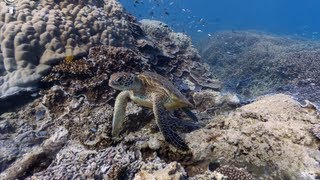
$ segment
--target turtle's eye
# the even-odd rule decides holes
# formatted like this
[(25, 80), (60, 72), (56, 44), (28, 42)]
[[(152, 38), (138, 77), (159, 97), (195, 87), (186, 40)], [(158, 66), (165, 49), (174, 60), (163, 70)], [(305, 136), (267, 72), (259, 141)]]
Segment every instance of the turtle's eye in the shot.
[(123, 81), (123, 77), (120, 77), (118, 78), (114, 81), (118, 82), (118, 83)]

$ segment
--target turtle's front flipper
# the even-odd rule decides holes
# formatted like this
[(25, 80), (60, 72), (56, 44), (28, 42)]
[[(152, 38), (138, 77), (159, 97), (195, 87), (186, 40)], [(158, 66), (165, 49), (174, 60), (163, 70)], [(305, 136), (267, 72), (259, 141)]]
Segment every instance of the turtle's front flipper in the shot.
[(186, 133), (191, 132), (202, 127), (202, 126), (191, 121), (183, 120), (176, 118), (175, 117), (173, 121), (174, 123), (174, 127), (179, 130), (179, 131), (184, 132)]
[(115, 102), (114, 109), (112, 124), (112, 136), (114, 137), (118, 137), (122, 127), (122, 125), (125, 119), (125, 114), (126, 108), (129, 98), (129, 91), (122, 91), (117, 97)]
[(197, 116), (192, 112), (190, 111), (191, 110), (185, 107), (184, 108), (180, 108), (194, 121), (197, 122), (198, 120)]
[(166, 140), (167, 141), (176, 147), (183, 150), (188, 150), (189, 148), (185, 142), (173, 129), (175, 125), (174, 120), (170, 115), (169, 111), (167, 110), (166, 109), (163, 103), (163, 97), (159, 95), (153, 95), (153, 110), (156, 121), (159, 128)]

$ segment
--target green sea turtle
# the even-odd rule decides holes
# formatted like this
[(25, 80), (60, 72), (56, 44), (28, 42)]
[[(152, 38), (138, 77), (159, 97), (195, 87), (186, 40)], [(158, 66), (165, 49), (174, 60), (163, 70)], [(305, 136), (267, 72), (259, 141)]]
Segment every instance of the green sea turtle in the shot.
[(145, 72), (138, 75), (125, 72), (121, 72), (110, 75), (109, 86), (113, 88), (121, 91), (117, 97), (115, 102), (112, 126), (112, 137), (118, 137), (125, 119), (125, 112), (127, 103), (129, 99), (142, 106), (147, 107), (152, 109), (154, 114), (157, 125), (167, 141), (176, 147), (185, 150), (189, 149), (185, 142), (174, 130), (178, 128), (187, 132), (189, 132), (200, 127), (194, 123), (173, 117), (169, 111), (173, 109), (182, 108), (192, 119), (196, 120), (196, 116), (191, 113), (188, 109), (188, 107), (194, 107), (179, 90), (170, 82), (165, 78), (155, 73), (149, 72)]

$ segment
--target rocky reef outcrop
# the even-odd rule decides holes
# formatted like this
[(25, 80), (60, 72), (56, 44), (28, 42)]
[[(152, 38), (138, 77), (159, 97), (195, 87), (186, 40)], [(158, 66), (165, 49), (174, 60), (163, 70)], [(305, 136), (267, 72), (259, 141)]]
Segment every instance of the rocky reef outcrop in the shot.
[(210, 64), (211, 68), (214, 73), (216, 78), (220, 79), (224, 84), (226, 88), (248, 98), (254, 98), (260, 95), (279, 92), (291, 94), (301, 102), (307, 99), (312, 102), (320, 104), (320, 78), (320, 46), (319, 42), (306, 40), (254, 32), (233, 32), (219, 32), (200, 43), (199, 50), (203, 60)]
[[(319, 159), (320, 161), (319, 141), (311, 131), (319, 122), (319, 112), (316, 110), (302, 107), (301, 104), (291, 98), (290, 96), (282, 94), (276, 94), (263, 97), (254, 102), (237, 109), (228, 115), (217, 116), (203, 129), (187, 134), (187, 140), (189, 140), (193, 152), (194, 158), (204, 161), (210, 159), (208, 162), (218, 162), (222, 165), (224, 164), (243, 165), (257, 177), (265, 178), (270, 177), (282, 179), (312, 179), (313, 174), (319, 175)], [(204, 138), (204, 141), (199, 140)]]

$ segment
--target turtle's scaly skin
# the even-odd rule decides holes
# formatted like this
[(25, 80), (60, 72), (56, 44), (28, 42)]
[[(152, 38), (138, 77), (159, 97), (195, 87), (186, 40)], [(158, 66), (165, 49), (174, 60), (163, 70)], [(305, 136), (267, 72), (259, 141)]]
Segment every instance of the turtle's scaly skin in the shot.
[(111, 75), (109, 82), (109, 86), (122, 91), (117, 97), (116, 100), (114, 110), (112, 131), (112, 135), (116, 137), (119, 135), (125, 116), (125, 111), (128, 100), (130, 99), (140, 105), (146, 107), (153, 109), (157, 125), (167, 141), (172, 144), (177, 148), (186, 150), (189, 149), (187, 145), (184, 141), (174, 130), (179, 127), (191, 131), (199, 127), (199, 126), (189, 122), (181, 120), (171, 116), (169, 110), (188, 107), (193, 107), (193, 106), (174, 85), (163, 77), (155, 73), (147, 72), (137, 75), (122, 72)]

